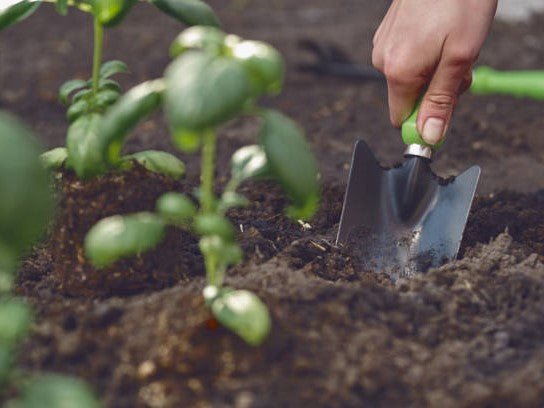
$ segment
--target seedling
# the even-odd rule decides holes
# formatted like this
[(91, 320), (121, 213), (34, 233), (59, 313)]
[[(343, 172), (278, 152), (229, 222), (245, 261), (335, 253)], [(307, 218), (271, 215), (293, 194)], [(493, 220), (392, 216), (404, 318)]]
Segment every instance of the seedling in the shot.
[(86, 385), (77, 380), (60, 376), (50, 376), (28, 377), (17, 371), (15, 364), (18, 347), (28, 332), (32, 317), (31, 308), (21, 299), (12, 294), (14, 276), (19, 260), (43, 232), (53, 210), (53, 204), (49, 187), (49, 177), (39, 160), (39, 148), (30, 133), (12, 117), (0, 112), (0, 312), (0, 401), (4, 400), (6, 389), (17, 389), (20, 397), (3, 405), (10, 408), (28, 408), (68, 406), (86, 408), (99, 408), (98, 403)]
[[(70, 124), (67, 136), (66, 147), (57, 148), (45, 153), (42, 159), (47, 168), (59, 168), (63, 166), (74, 170), (80, 178), (90, 178), (116, 168), (126, 169), (131, 167), (134, 160), (150, 170), (166, 174), (177, 179), (183, 176), (185, 169), (184, 164), (174, 156), (164, 152), (152, 151), (141, 152), (135, 155), (124, 156), (114, 163), (106, 160), (97, 139), (103, 114), (118, 100), (122, 92), (120, 84), (111, 77), (117, 74), (130, 72), (123, 62), (116, 60), (102, 63), (104, 29), (119, 24), (138, 0), (5, 0), (0, 3), (0, 30), (18, 22), (29, 16), (43, 3), (54, 3), (58, 12), (63, 15), (67, 14), (70, 6), (92, 15), (94, 23), (94, 45), (92, 77), (87, 80), (77, 79), (71, 80), (62, 85), (59, 92), (59, 100), (67, 106), (67, 118)], [(188, 25), (200, 25), (219, 26), (218, 20), (209, 6), (200, 0), (149, 0), (149, 2), (165, 13)]]
[[(237, 36), (227, 35), (216, 28), (197, 26), (188, 29), (181, 33), (171, 47), (171, 54), (175, 59), (167, 69), (164, 78), (146, 82), (129, 91), (106, 114), (100, 134), (100, 142), (112, 164), (120, 159), (119, 147), (130, 130), (151, 111), (164, 106), (173, 141), (178, 148), (186, 153), (201, 151), (201, 183), (193, 198), (177, 192), (165, 193), (157, 202), (155, 212), (146, 212), (103, 219), (89, 231), (85, 243), (86, 253), (96, 266), (105, 267), (119, 259), (139, 254), (157, 245), (163, 238), (167, 226), (179, 227), (190, 231), (200, 237), (200, 249), (204, 257), (207, 279), (204, 298), (216, 318), (250, 344), (257, 345), (265, 341), (271, 326), (269, 312), (261, 300), (251, 292), (244, 290), (234, 290), (223, 285), (227, 268), (240, 262), (244, 256), (236, 240), (236, 229), (224, 215), (230, 208), (247, 205), (247, 199), (236, 192), (241, 183), (248, 179), (272, 178), (278, 181), (292, 201), (287, 214), (296, 219), (305, 219), (313, 215), (317, 207), (320, 193), (316, 163), (302, 133), (292, 120), (278, 112), (258, 107), (257, 102), (262, 95), (278, 93), (282, 88), (284, 65), (281, 56), (274, 48), (263, 42), (245, 40)], [(231, 158), (231, 177), (220, 196), (216, 196), (215, 173), (217, 128), (239, 115), (255, 115), (261, 118), (260, 143), (239, 149)]]

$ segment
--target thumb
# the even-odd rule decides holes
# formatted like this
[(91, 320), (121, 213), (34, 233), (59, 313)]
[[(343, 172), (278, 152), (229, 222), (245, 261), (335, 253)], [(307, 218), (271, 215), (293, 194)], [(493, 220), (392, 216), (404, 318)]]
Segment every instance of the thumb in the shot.
[(436, 71), (422, 100), (417, 122), (418, 129), (424, 141), (430, 145), (434, 145), (441, 141), (444, 137), (450, 121), (460, 93), (472, 66), (472, 60), (468, 59), (458, 58), (453, 59), (445, 56), (439, 64)]

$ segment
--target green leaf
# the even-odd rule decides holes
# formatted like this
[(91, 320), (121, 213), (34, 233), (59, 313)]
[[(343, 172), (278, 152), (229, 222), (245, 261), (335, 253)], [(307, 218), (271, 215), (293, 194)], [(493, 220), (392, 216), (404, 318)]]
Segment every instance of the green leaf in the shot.
[[(282, 56), (275, 48), (263, 42), (246, 40), (233, 44), (230, 48), (230, 55), (241, 62), (248, 72), (250, 77), (253, 94), (256, 96), (263, 94), (278, 94), (281, 90), (283, 82), (285, 68)], [(229, 42), (226, 43), (229, 47)]]
[(76, 173), (80, 178), (85, 179), (98, 175), (104, 172), (106, 168), (100, 136), (100, 130), (101, 116), (98, 114), (89, 114), (78, 119), (69, 127), (67, 137), (68, 165), (75, 170)]
[(94, 106), (100, 110), (105, 111), (109, 107), (115, 103), (116, 103), (120, 96), (119, 92), (109, 89), (104, 90), (100, 91), (95, 95)]
[(41, 154), (40, 158), (45, 168), (50, 170), (62, 168), (65, 163), (67, 159), (68, 155), (67, 149), (64, 147), (57, 147)]
[[(25, 128), (13, 117), (0, 112), (0, 242), (1, 246), (9, 247), (14, 257), (18, 257), (26, 251), (42, 234), (51, 216), (53, 205), (50, 188), (50, 179), (39, 158), (41, 150), (30, 132)], [(0, 255), (6, 251), (2, 250)]]
[(165, 225), (161, 218), (151, 213), (144, 212), (125, 216), (114, 216), (103, 219), (93, 226), (85, 238), (85, 250), (87, 255), (95, 266), (100, 268), (107, 266), (120, 259), (136, 255), (151, 249), (160, 243), (164, 237), (165, 229)]
[(0, 30), (21, 21), (34, 13), (41, 3), (39, 0), (5, 0), (0, 3)]
[(59, 91), (59, 99), (62, 104), (67, 105), (69, 96), (71, 93), (79, 89), (87, 87), (87, 81), (79, 79), (76, 79), (65, 82), (60, 88)]
[(231, 159), (231, 169), (232, 177), (240, 181), (251, 178), (257, 178), (267, 176), (270, 172), (266, 154), (263, 147), (258, 145), (250, 145), (238, 149), (233, 155)]
[(236, 116), (243, 109), (249, 94), (249, 82), (246, 72), (240, 63), (224, 57), (214, 57), (198, 51), (192, 51), (184, 54), (172, 63), (166, 71), (166, 82), (165, 105), (167, 115), (174, 132), (189, 130), (197, 131), (217, 126)]
[(122, 88), (120, 84), (116, 81), (111, 79), (100, 79), (99, 82), (99, 90), (103, 90), (108, 89), (121, 93), (122, 92)]
[(277, 112), (267, 111), (263, 114), (264, 120), (263, 127), (261, 131), (261, 141), (267, 157), (271, 173), (279, 182), (285, 191), (294, 202), (294, 206), (289, 209), (290, 216), (299, 219), (306, 219), (312, 216), (317, 209), (320, 195), (320, 187), (318, 181), (318, 171), (315, 159), (304, 137), (302, 132), (292, 120)]
[(172, 132), (172, 139), (176, 147), (183, 152), (188, 153), (192, 153), (196, 152), (200, 148), (202, 137), (202, 132), (183, 129), (179, 129)]
[(118, 60), (114, 60), (103, 63), (100, 69), (100, 79), (106, 79), (114, 75), (121, 73), (128, 73), (130, 72), (127, 65), (123, 62)]
[(176, 157), (171, 154), (162, 151), (148, 150), (128, 155), (123, 158), (124, 161), (129, 160), (127, 161), (135, 160), (150, 171), (162, 174), (170, 177), (175, 180), (181, 179), (185, 173), (185, 164)]
[(83, 99), (88, 99), (93, 93), (92, 89), (82, 89), (73, 95), (72, 102), (73, 103), (75, 103)]
[(16, 353), (13, 345), (4, 345), (0, 344), (0, 387), (4, 386), (12, 368)]
[(225, 241), (233, 241), (236, 235), (236, 231), (231, 222), (221, 215), (211, 213), (213, 214), (200, 214), (195, 217), (194, 224), (194, 228), (197, 233), (202, 236), (206, 236), (215, 235), (221, 237)]
[(224, 267), (237, 264), (243, 259), (243, 253), (238, 244), (234, 242), (226, 241), (218, 235), (209, 235), (202, 238), (199, 243), (199, 247), (205, 258), (207, 258), (215, 261), (219, 267)]
[(68, 108), (66, 116), (70, 124), (78, 119), (82, 116), (87, 114), (90, 108), (90, 105), (88, 101), (83, 99), (80, 99)]
[(156, 203), (156, 209), (160, 216), (164, 218), (169, 223), (184, 226), (188, 224), (194, 217), (196, 215), (197, 209), (192, 200), (182, 194), (173, 192), (169, 192), (161, 196)]
[(174, 59), (188, 50), (202, 50), (215, 55), (220, 55), (224, 46), (224, 42), (226, 35), (220, 30), (214, 27), (199, 26), (196, 26), (188, 28), (179, 34), (170, 47), (170, 54)]
[(153, 4), (162, 11), (167, 14), (188, 25), (195, 25), (219, 27), (220, 25), (219, 21), (210, 6), (199, 0), (149, 0), (151, 4)]
[(211, 309), (214, 315), (221, 324), (235, 333), (250, 345), (255, 346), (261, 345), (265, 341), (269, 334), (271, 329), (271, 320), (270, 315), (266, 306), (255, 294), (246, 290), (235, 290), (230, 292), (223, 294), (216, 298), (211, 305)]
[(226, 211), (231, 208), (238, 207), (247, 207), (249, 204), (249, 200), (245, 197), (237, 193), (230, 191), (223, 193), (220, 200), (218, 210), (222, 212)]
[(29, 306), (20, 299), (14, 298), (8, 300), (0, 301), (0, 345), (14, 344), (19, 342), (27, 332), (31, 321), (31, 310)]
[(68, 0), (56, 0), (56, 5), (55, 5), (57, 12), (61, 15), (66, 16), (68, 12)]
[(120, 159), (120, 153), (124, 139), (129, 132), (143, 119), (159, 107), (162, 100), (162, 93), (164, 89), (164, 83), (160, 80), (145, 82), (133, 88), (120, 98), (117, 103), (110, 108), (104, 118), (101, 128), (101, 135), (102, 143), (107, 159), (110, 164), (116, 164)]
[(65, 408), (70, 408), (74, 407), (81, 408), (100, 408), (100, 404), (93, 394), (91, 390), (86, 384), (79, 380), (73, 378), (57, 375), (50, 374), (41, 376), (29, 383), (24, 389), (20, 399), (22, 408), (42, 408), (46, 407)]
[(137, 0), (93, 0), (93, 13), (98, 19), (101, 24), (107, 27), (111, 27), (116, 25), (121, 22), (134, 5)]

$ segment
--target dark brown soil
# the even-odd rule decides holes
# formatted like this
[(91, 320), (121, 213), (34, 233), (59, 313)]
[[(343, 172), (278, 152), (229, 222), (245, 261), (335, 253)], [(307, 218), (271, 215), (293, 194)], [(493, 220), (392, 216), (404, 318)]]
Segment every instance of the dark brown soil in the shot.
[[(94, 270), (83, 257), (82, 242), (88, 227), (104, 216), (153, 209), (156, 198), (170, 189), (190, 194), (197, 181), (198, 158), (183, 155), (190, 171), (186, 180), (178, 183), (139, 168), (129, 173), (116, 173), (84, 184), (65, 172), (57, 181), (60, 210), (47, 238), (22, 265), (18, 290), (36, 306), (37, 321), (22, 353), (22, 366), (29, 371), (52, 371), (77, 375), (89, 381), (107, 407), (359, 407), (424, 406), (445, 407), (544, 406), (544, 192), (544, 151), (542, 103), (498, 97), (465, 97), (460, 105), (449, 140), (433, 166), (444, 178), (476, 163), (483, 167), (483, 177), (463, 242), (462, 259), (416, 277), (393, 284), (385, 274), (363, 269), (351, 249), (333, 246), (353, 142), (358, 136), (367, 140), (385, 166), (398, 162), (402, 148), (397, 131), (388, 126), (384, 85), (314, 77), (295, 68), (306, 57), (298, 52), (297, 43), (305, 37), (337, 42), (360, 63), (369, 64), (371, 38), (387, 3), (363, 0), (237, 1), (213, 1), (229, 31), (272, 42), (285, 53), (289, 67), (285, 94), (266, 103), (287, 112), (305, 127), (320, 164), (324, 182), (323, 204), (316, 218), (306, 226), (289, 220), (281, 213), (286, 200), (272, 184), (249, 183), (241, 190), (253, 203), (246, 209), (233, 211), (228, 215), (240, 228), (238, 239), (245, 251), (245, 261), (228, 271), (228, 285), (253, 290), (270, 306), (274, 326), (270, 339), (260, 348), (251, 348), (213, 321), (200, 296), (206, 280), (194, 237), (174, 229), (156, 250), (101, 271)], [(56, 101), (55, 90), (66, 78), (87, 76), (90, 51), (81, 45), (90, 38), (90, 21), (78, 12), (64, 19), (44, 5), (34, 17), (0, 35), (0, 108), (14, 111), (29, 122), (49, 147), (62, 144), (66, 127), (62, 109)], [(143, 4), (136, 7), (124, 26), (109, 32), (106, 57), (127, 60), (134, 74), (123, 81), (127, 86), (160, 75), (168, 62), (167, 47), (181, 27)], [(527, 25), (496, 24), (480, 61), (499, 68), (538, 68), (544, 64), (543, 27), (541, 15)], [(237, 120), (221, 132), (218, 179), (224, 183), (230, 153), (242, 145), (253, 142), (258, 127), (254, 120)], [(157, 148), (172, 151), (160, 115), (138, 127), (127, 151)]]

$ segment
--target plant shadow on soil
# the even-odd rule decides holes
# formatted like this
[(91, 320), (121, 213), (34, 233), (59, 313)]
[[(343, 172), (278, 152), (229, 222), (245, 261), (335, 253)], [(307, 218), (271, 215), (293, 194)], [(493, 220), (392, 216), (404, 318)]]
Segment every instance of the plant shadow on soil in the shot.
[(321, 210), (309, 226), (290, 221), (281, 214), (286, 200), (272, 183), (247, 183), (241, 190), (252, 201), (249, 208), (230, 211), (229, 216), (240, 229), (238, 238), (247, 256), (242, 264), (230, 269), (227, 284), (256, 291), (270, 307), (275, 328), (263, 348), (252, 348), (218, 325), (203, 305), (204, 273), (196, 239), (176, 229), (169, 232), (163, 244), (149, 253), (119, 262), (104, 271), (96, 271), (86, 262), (82, 248), (84, 234), (93, 223), (105, 216), (150, 210), (161, 193), (172, 190), (191, 193), (197, 180), (176, 182), (137, 166), (133, 171), (113, 174), (83, 183), (66, 171), (57, 177), (60, 209), (47, 241), (23, 263), (18, 290), (35, 304), (40, 316), (21, 358), (29, 370), (51, 370), (75, 374), (92, 382), (108, 407), (254, 406), (384, 406), (399, 405), (494, 406), (508, 402), (514, 405), (537, 406), (544, 396), (540, 375), (544, 360), (544, 348), (541, 341), (544, 311), (544, 191), (535, 194), (503, 193), (476, 199), (466, 231), (461, 259), (412, 279), (392, 283), (386, 275), (362, 269), (351, 249), (332, 246), (342, 205), (343, 187), (326, 185)]

